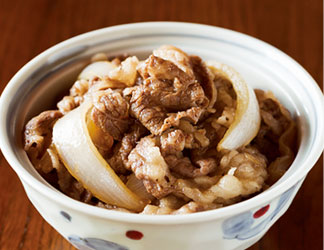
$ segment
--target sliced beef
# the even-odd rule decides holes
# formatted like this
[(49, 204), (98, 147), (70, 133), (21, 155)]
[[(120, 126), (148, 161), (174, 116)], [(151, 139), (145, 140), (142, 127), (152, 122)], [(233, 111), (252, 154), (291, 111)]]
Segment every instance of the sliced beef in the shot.
[(190, 158), (186, 157), (178, 157), (175, 155), (167, 155), (169, 156), (165, 156), (165, 160), (168, 164), (169, 167), (172, 172), (176, 173), (179, 178), (193, 178), (206, 175), (210, 173), (215, 170), (216, 166), (217, 166), (215, 160), (211, 158), (198, 161), (197, 161), (195, 165), (191, 162)]
[(26, 125), (24, 135), (24, 149), (33, 163), (41, 158), (50, 144), (51, 144), (52, 133), (52, 129), (54, 124), (62, 115), (61, 111), (53, 110), (49, 110), (51, 111), (46, 111), (31, 119)]
[(202, 88), (193, 75), (188, 75), (171, 62), (151, 55), (145, 62), (144, 66), (140, 72), (141, 76), (145, 80), (143, 84), (149, 90), (152, 97), (152, 102), (157, 105), (158, 104), (170, 111), (175, 110), (173, 111), (185, 110), (191, 107), (204, 107), (209, 103)]
[(203, 89), (205, 94), (209, 100), (209, 106), (211, 109), (214, 105), (216, 101), (217, 97), (217, 90), (214, 81), (214, 76), (210, 69), (207, 66), (201, 59), (200, 57), (196, 56), (190, 56), (190, 60), (196, 80), (199, 82)]
[[(271, 93), (256, 90), (262, 120), (260, 129), (254, 140), (247, 146), (232, 150), (217, 150), (217, 145), (234, 120), (237, 103), (236, 94), (230, 81), (219, 71), (212, 72), (198, 56), (189, 56), (178, 48), (167, 45), (154, 50), (147, 60), (139, 62), (135, 57), (116, 58), (111, 62), (118, 67), (106, 77), (95, 76), (88, 80), (82, 79), (76, 81), (70, 90), (70, 94), (66, 96), (57, 104), (59, 111), (47, 111), (34, 118), (26, 125), (25, 136), (25, 150), (38, 172), (50, 183), (72, 198), (94, 205), (120, 211), (131, 211), (101, 202), (96, 198), (70, 174), (51, 143), (52, 129), (56, 120), (81, 104), (85, 100), (92, 101), (93, 107), (87, 117), (87, 125), (93, 143), (118, 176), (130, 189), (134, 183), (145, 189), (139, 196), (151, 201), (141, 213), (146, 214), (178, 214), (198, 212), (232, 204), (251, 196), (278, 180), (286, 171), (294, 159), (296, 142), (296, 125), (289, 113)], [(107, 56), (102, 54), (92, 60), (107, 60)]]
[(187, 214), (192, 213), (209, 210), (218, 208), (223, 206), (220, 204), (204, 204), (191, 201), (185, 204), (179, 208), (175, 209), (171, 207), (166, 206), (160, 207), (162, 206), (150, 205), (146, 205), (143, 211), (142, 210), (142, 214), (158, 215), (175, 214)]
[(256, 95), (259, 103), (261, 116), (261, 127), (256, 137), (252, 142), (253, 145), (259, 149), (261, 153), (265, 155), (270, 163), (268, 168), (269, 176), (267, 183), (271, 185), (277, 181), (287, 170), (292, 163), (295, 157), (297, 141), (297, 127), (288, 110), (284, 108), (271, 92), (265, 92), (261, 90), (255, 90)]
[(76, 81), (72, 87), (71, 86), (70, 92), (70, 96), (74, 97), (74, 98), (76, 105), (80, 105), (83, 101), (84, 99), (84, 95), (88, 92), (90, 85), (89, 87), (89, 82), (83, 79), (79, 79), (81, 80)]
[(193, 179), (178, 179), (175, 185), (175, 189), (194, 201), (203, 204), (210, 204), (214, 203), (229, 204), (233, 202), (233, 199), (239, 199), (242, 197), (246, 197), (261, 190), (268, 176), (266, 168), (267, 168), (267, 162), (264, 156), (258, 152), (258, 150), (252, 147), (246, 147), (248, 148), (243, 148), (239, 151), (234, 150), (226, 152), (223, 152), (224, 154), (220, 161), (220, 165), (217, 170), (214, 176), (220, 179), (216, 179), (216, 183), (207, 188), (203, 188)]
[(77, 80), (73, 85), (70, 90), (70, 95), (66, 96), (64, 96), (62, 100), (57, 103), (57, 105), (58, 109), (63, 113), (61, 114), (65, 114), (70, 111), (77, 107), (84, 101), (84, 97), (87, 92), (88, 92), (89, 88), (89, 83), (87, 80), (81, 79), (82, 80)]
[(161, 129), (164, 123), (164, 120), (167, 116), (165, 110), (161, 107), (152, 103), (150, 96), (150, 92), (145, 86), (141, 85), (132, 89), (132, 95), (130, 101), (130, 114), (141, 122), (152, 134), (156, 135), (161, 133)]
[(185, 133), (181, 130), (177, 129), (177, 130), (170, 131), (163, 134), (160, 139), (161, 149), (162, 155), (178, 154), (184, 150), (185, 146)]
[(155, 197), (159, 199), (169, 194), (173, 191), (173, 184), (176, 180), (174, 176), (170, 173), (168, 166), (161, 154), (160, 149), (158, 146), (158, 139), (151, 136), (146, 136), (140, 140), (140, 141), (136, 146), (131, 152), (128, 157), (128, 163), (135, 175), (137, 179), (143, 180), (143, 183), (149, 193), (150, 193)]
[(117, 174), (125, 174), (129, 168), (128, 163), (128, 156), (132, 150), (136, 145), (136, 144), (143, 135), (147, 134), (147, 131), (139, 122), (135, 122), (130, 131), (123, 137), (121, 141), (117, 143), (113, 150), (113, 152), (112, 156), (108, 160), (109, 165), (112, 167)]
[(190, 57), (183, 51), (178, 48), (175, 47), (170, 45), (164, 45), (154, 50), (153, 53), (154, 56), (158, 57), (171, 62), (188, 75), (193, 77), (193, 72), (190, 60)]
[(163, 134), (160, 139), (161, 149), (162, 154), (171, 171), (177, 174), (179, 177), (192, 178), (204, 175), (206, 175), (215, 170), (216, 166), (216, 162), (212, 159), (199, 160), (193, 163), (189, 157), (184, 156), (183, 151), (186, 146), (186, 133), (181, 130), (177, 129), (177, 130), (170, 131)]
[(154, 135), (159, 135), (171, 127), (178, 127), (180, 119), (187, 119), (196, 124), (199, 120), (209, 102), (200, 84), (198, 83), (193, 74), (187, 74), (172, 62), (152, 55), (141, 66), (139, 71), (143, 79), (143, 84), (133, 89), (130, 101), (131, 114), (136, 118)]
[(92, 98), (94, 106), (91, 113), (91, 117), (95, 124), (105, 132), (110, 134), (115, 140), (121, 140), (124, 134), (128, 129), (132, 122), (128, 115), (129, 109), (129, 104), (122, 96), (118, 91), (113, 91), (112, 89), (108, 89), (104, 91), (100, 91), (95, 93)]

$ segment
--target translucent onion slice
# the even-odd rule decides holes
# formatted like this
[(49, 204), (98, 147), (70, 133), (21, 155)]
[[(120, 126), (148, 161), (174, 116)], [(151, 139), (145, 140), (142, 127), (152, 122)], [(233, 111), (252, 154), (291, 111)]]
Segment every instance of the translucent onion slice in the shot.
[(142, 180), (137, 179), (135, 175), (136, 174), (131, 174), (128, 179), (126, 183), (126, 185), (129, 189), (135, 193), (140, 197), (146, 200), (153, 200), (154, 198), (151, 194), (147, 192), (147, 190), (144, 185)]
[(226, 149), (231, 150), (244, 146), (250, 143), (252, 139), (256, 136), (259, 130), (261, 120), (258, 102), (253, 89), (246, 83), (239, 73), (232, 68), (224, 64), (216, 62), (207, 62), (208, 67), (216, 74), (227, 79), (231, 82), (236, 93), (237, 99), (237, 104), (233, 123), (229, 127), (221, 141), (219, 143), (217, 147), (218, 150)]
[(80, 79), (89, 80), (95, 77), (98, 77), (102, 79), (109, 74), (109, 72), (117, 68), (118, 67), (114, 64), (108, 61), (98, 61), (88, 65), (88, 66), (83, 69), (78, 78)]
[(133, 57), (129, 57), (122, 62), (120, 66), (110, 72), (109, 73), (108, 75), (110, 79), (118, 81), (123, 83), (127, 85), (128, 86), (133, 86), (135, 82), (137, 74), (137, 66), (139, 62), (136, 56), (131, 56)]
[(120, 179), (100, 154), (91, 140), (87, 126), (86, 120), (87, 114), (92, 107), (92, 104), (88, 102), (84, 102), (82, 105), (68, 113), (56, 122), (53, 128), (53, 142), (58, 153), (61, 159), (68, 170), (81, 184), (98, 198), (106, 203), (133, 210), (134, 211), (141, 211), (145, 205), (145, 201), (132, 192)]
[(79, 75), (79, 79), (90, 80), (96, 77), (106, 82), (114, 87), (119, 87), (118, 85), (122, 84), (123, 87), (128, 86), (133, 86), (136, 80), (137, 72), (137, 66), (139, 62), (136, 56), (132, 56), (127, 58), (118, 66), (108, 61), (100, 61), (94, 62), (88, 65)]
[(86, 119), (87, 126), (90, 137), (94, 145), (95, 145), (99, 152), (106, 152), (111, 149), (112, 145), (113, 145), (114, 141), (113, 137), (109, 134), (104, 132), (98, 127), (96, 125), (92, 119), (88, 119), (89, 116), (90, 118), (90, 112), (88, 112)]

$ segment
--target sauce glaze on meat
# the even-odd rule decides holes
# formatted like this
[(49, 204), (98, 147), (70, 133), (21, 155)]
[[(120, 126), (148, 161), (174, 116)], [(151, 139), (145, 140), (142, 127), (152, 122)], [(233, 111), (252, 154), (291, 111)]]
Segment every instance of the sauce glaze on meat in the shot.
[[(94, 142), (99, 151), (123, 182), (134, 176), (143, 183), (150, 201), (141, 213), (146, 214), (181, 214), (209, 210), (232, 204), (248, 198), (266, 189), (282, 176), (294, 160), (296, 148), (296, 125), (289, 113), (270, 92), (255, 90), (260, 109), (261, 119), (261, 126), (257, 135), (249, 145), (233, 150), (217, 150), (217, 145), (233, 121), (236, 108), (236, 95), (231, 83), (220, 74), (216, 74), (197, 56), (190, 56), (174, 46), (162, 46), (154, 51), (145, 61), (140, 61), (135, 57), (116, 57), (110, 62), (118, 67), (114, 72), (103, 76), (95, 76), (78, 79), (70, 89), (70, 94), (66, 96), (57, 104), (58, 110), (45, 111), (32, 119), (27, 123), (24, 133), (24, 148), (34, 166), (45, 179), (68, 196), (86, 203), (110, 209), (127, 212), (131, 211), (104, 203), (95, 197), (70, 175), (51, 143), (51, 131), (56, 120), (81, 104), (85, 98), (90, 98), (94, 106), (90, 116), (93, 122), (100, 130), (102, 136)], [(93, 58), (106, 61), (107, 57), (101, 54)]]

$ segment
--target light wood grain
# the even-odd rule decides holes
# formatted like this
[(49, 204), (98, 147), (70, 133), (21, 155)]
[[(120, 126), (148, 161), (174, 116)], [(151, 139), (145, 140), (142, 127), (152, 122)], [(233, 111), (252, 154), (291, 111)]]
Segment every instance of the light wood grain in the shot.
[[(171, 0), (167, 1), (147, 0), (143, 1), (121, 0), (115, 1), (55, 0), (0, 0), (0, 93), (12, 76), (26, 63), (36, 55), (55, 44), (76, 35), (92, 30), (113, 25), (133, 22), (148, 21), (179, 21), (203, 23), (223, 27), (242, 32), (263, 40), (277, 47), (291, 56), (305, 68), (321, 86), (323, 79), (323, 21), (323, 2), (319, 0), (205, 0)], [(44, 221), (28, 200), (18, 178), (0, 152), (0, 249), (75, 249), (66, 241), (50, 226)], [(250, 250), (264, 249), (265, 250), (310, 249), (314, 250), (323, 249), (323, 169), (323, 159), (321, 158), (307, 178), (289, 210), (268, 232), (260, 241), (250, 248)]]

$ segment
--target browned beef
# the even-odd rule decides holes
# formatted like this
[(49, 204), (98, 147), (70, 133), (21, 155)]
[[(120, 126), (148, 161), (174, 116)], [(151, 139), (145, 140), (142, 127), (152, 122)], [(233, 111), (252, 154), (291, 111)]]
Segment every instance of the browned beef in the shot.
[(150, 130), (151, 133), (155, 135), (160, 133), (161, 127), (163, 126), (164, 120), (166, 117), (166, 113), (164, 109), (152, 103), (149, 90), (143, 85), (134, 88), (132, 92), (132, 96), (130, 102), (130, 114), (134, 117), (138, 119), (146, 128)]
[(61, 114), (65, 114), (70, 111), (77, 107), (83, 102), (85, 94), (88, 92), (89, 87), (89, 83), (87, 80), (81, 79), (82, 80), (77, 80), (73, 85), (70, 90), (70, 95), (66, 96), (64, 96), (62, 100), (57, 103), (57, 105), (58, 109), (63, 113)]
[(178, 153), (183, 151), (185, 147), (185, 134), (182, 130), (176, 129), (178, 130), (174, 130), (167, 133), (167, 132), (162, 135), (160, 139), (161, 146), (161, 150), (163, 155), (178, 154)]
[(169, 194), (173, 191), (173, 184), (176, 179), (172, 175), (169, 170), (168, 166), (163, 157), (158, 146), (158, 139), (151, 136), (147, 136), (142, 138), (136, 146), (131, 152), (128, 157), (129, 161), (128, 163), (137, 178), (143, 181), (144, 186), (146, 187), (147, 191), (157, 198), (161, 198)]
[(128, 156), (131, 151), (136, 145), (137, 141), (144, 135), (148, 132), (147, 131), (139, 122), (135, 122), (130, 131), (123, 137), (121, 141), (117, 143), (113, 150), (112, 158), (111, 156), (108, 160), (108, 162), (117, 174), (122, 174), (126, 173), (127, 169), (129, 168), (128, 163)]
[(129, 111), (129, 104), (122, 96), (119, 92), (108, 89), (104, 91), (95, 92), (97, 93), (93, 95), (93, 100), (94, 108), (92, 109), (91, 116), (95, 124), (105, 132), (110, 134), (115, 140), (121, 140), (124, 134), (128, 129), (132, 121), (129, 117), (128, 113)]
[(51, 111), (46, 111), (31, 119), (26, 125), (24, 135), (24, 150), (26, 151), (32, 162), (41, 158), (50, 144), (51, 144), (52, 133), (52, 129), (54, 124), (58, 118), (62, 116), (62, 112), (55, 110), (49, 110)]
[(210, 70), (206, 65), (201, 59), (200, 57), (196, 56), (190, 56), (190, 61), (192, 65), (193, 71), (196, 79), (203, 89), (205, 94), (209, 100), (209, 107), (213, 107), (216, 101), (217, 91), (213, 79), (214, 81), (214, 76)]
[(155, 104), (164, 107), (168, 111), (174, 111), (185, 110), (191, 107), (206, 107), (208, 102), (203, 89), (193, 76), (187, 74), (181, 70), (173, 63), (154, 56), (150, 56), (145, 65), (144, 72), (142, 76), (144, 80), (144, 86), (149, 89), (152, 99), (151, 101)]
[[(91, 100), (94, 106), (90, 116), (91, 120), (87, 120), (95, 146), (126, 185), (130, 185), (132, 178), (146, 188), (145, 196), (150, 202), (143, 210), (143, 214), (176, 214), (189, 213), (213, 209), (240, 201), (244, 197), (260, 191), (280, 178), (288, 168), (294, 159), (294, 148), (296, 144), (296, 126), (289, 113), (271, 93), (255, 90), (259, 103), (262, 122), (257, 136), (249, 146), (230, 151), (226, 150), (217, 151), (217, 145), (234, 120), (236, 107), (236, 94), (230, 81), (220, 72), (212, 72), (198, 56), (189, 56), (178, 48), (167, 45), (154, 50), (147, 60), (140, 62), (135, 58), (136, 63), (131, 65), (131, 80), (127, 86), (119, 79), (126, 79), (129, 72), (121, 70), (116, 74), (114, 79), (94, 77), (90, 80), (77, 80), (70, 90), (70, 95), (64, 97), (57, 105), (60, 111), (47, 111), (34, 118), (26, 125), (25, 136), (25, 149), (34, 165), (44, 178), (70, 197), (91, 204), (119, 211), (130, 211), (108, 204), (104, 204), (96, 198), (72, 176), (59, 158), (54, 146), (50, 145), (53, 125), (58, 118), (77, 107), (85, 100)], [(122, 68), (124, 58), (116, 58), (111, 62)], [(107, 56), (102, 54), (97, 56), (92, 60), (107, 60)]]
[(166, 132), (162, 135), (160, 139), (161, 149), (162, 154), (171, 171), (175, 173), (181, 177), (190, 178), (198, 177), (199, 176), (206, 175), (215, 170), (216, 166), (216, 162), (211, 158), (207, 159), (199, 160), (193, 163), (190, 158), (183, 155), (183, 151), (186, 146), (186, 133), (181, 130), (177, 129), (172, 131)]
[(169, 128), (178, 126), (180, 119), (188, 118), (193, 124), (197, 123), (202, 114), (204, 109), (208, 106), (208, 99), (205, 95), (202, 87), (192, 75), (186, 73), (177, 67), (174, 63), (152, 55), (140, 68), (140, 73), (143, 79), (143, 84), (134, 89), (130, 101), (131, 107), (131, 113), (135, 118), (139, 119), (144, 126), (154, 135), (159, 135)]

